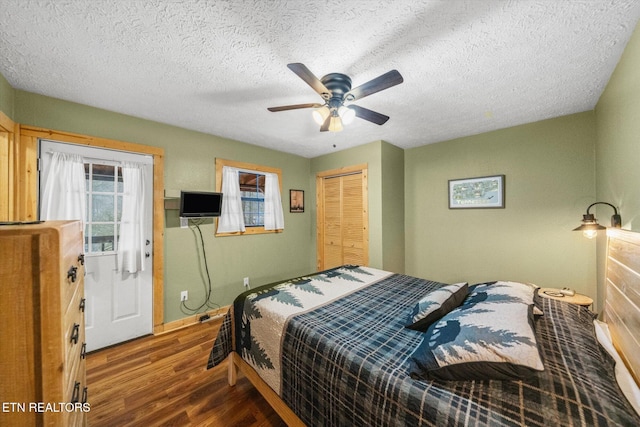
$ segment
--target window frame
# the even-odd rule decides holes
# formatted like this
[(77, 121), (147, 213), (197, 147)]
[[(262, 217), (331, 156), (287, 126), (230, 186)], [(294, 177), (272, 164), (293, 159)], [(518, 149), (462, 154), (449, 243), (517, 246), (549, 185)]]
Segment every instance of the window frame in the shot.
[[(215, 167), (216, 171), (215, 176), (215, 192), (222, 192), (222, 169), (226, 166), (249, 171), (254, 171), (258, 173), (273, 173), (277, 175), (280, 189), (281, 199), (282, 197), (282, 173), (280, 168), (270, 167), (244, 162), (240, 162), (231, 160), (216, 158), (215, 163)], [(281, 233), (284, 230), (265, 230), (263, 226), (254, 226), (246, 227), (244, 232), (219, 233), (217, 230), (218, 222), (218, 218), (215, 218), (215, 223), (216, 229), (215, 236), (235, 236), (244, 235)]]

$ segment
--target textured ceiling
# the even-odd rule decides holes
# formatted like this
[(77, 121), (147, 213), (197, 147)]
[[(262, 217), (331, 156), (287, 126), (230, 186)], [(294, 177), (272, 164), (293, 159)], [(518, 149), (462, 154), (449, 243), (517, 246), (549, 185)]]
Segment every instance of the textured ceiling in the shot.
[[(593, 109), (640, 17), (640, 0), (392, 0), (190, 1), (94, 0), (52, 1), (0, 0), (0, 72), (15, 88), (310, 157), (379, 140), (406, 148)], [(285, 66), (293, 62), (302, 62), (318, 77), (335, 71), (351, 76), (354, 87), (395, 68), (404, 76), (404, 83), (362, 99), (357, 104), (392, 117), (383, 127), (358, 119), (339, 133), (320, 132), (308, 109), (271, 113), (266, 107), (322, 101), (319, 95)]]

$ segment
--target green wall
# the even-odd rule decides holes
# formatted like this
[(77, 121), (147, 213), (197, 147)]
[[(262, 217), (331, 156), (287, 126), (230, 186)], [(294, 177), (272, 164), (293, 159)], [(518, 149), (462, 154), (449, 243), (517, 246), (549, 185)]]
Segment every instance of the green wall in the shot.
[[(624, 228), (640, 232), (640, 193), (639, 189), (640, 175), (640, 25), (638, 25), (626, 49), (595, 109), (597, 128), (596, 161), (597, 192), (598, 200), (611, 203), (620, 208)], [(604, 206), (597, 210), (598, 215), (608, 226), (608, 218), (614, 213), (611, 208)]]
[[(252, 145), (86, 106), (16, 90), (15, 119), (19, 123), (160, 147), (165, 150), (165, 189), (173, 193), (181, 189), (196, 190), (215, 190), (215, 157), (282, 168), (283, 207), (285, 214), (285, 229), (283, 233), (215, 238), (212, 220), (201, 226), (213, 285), (214, 301), (221, 305), (228, 305), (243, 289), (242, 277), (249, 277), (252, 287), (279, 279), (309, 273), (315, 265), (310, 263), (312, 247), (307, 243), (311, 237), (311, 214), (290, 214), (288, 207), (288, 188), (303, 189), (309, 194), (309, 159)], [(179, 295), (182, 290), (189, 290), (189, 301), (193, 305), (205, 296), (205, 279), (199, 272), (205, 268), (200, 262), (199, 236), (193, 230), (180, 228), (176, 210), (166, 210), (165, 215), (165, 323), (187, 316), (180, 311)]]
[[(613, 204), (619, 208), (622, 219), (622, 228), (636, 231), (640, 230), (640, 88), (640, 24), (638, 24), (612, 76), (595, 109), (597, 127), (596, 164), (597, 200)], [(605, 248), (606, 240), (602, 233), (598, 239), (598, 278), (600, 298), (604, 297), (605, 257)], [(606, 206), (598, 206), (596, 216), (602, 224), (608, 226), (613, 210)]]
[[(511, 280), (529, 282), (545, 287), (572, 287), (582, 293), (595, 296), (595, 243), (572, 231), (579, 223), (585, 207), (595, 199), (594, 157), (595, 127), (592, 111), (405, 150), (405, 210), (406, 270), (408, 274), (449, 283), (461, 281), (472, 283), (493, 280)], [(448, 209), (448, 179), (505, 174), (505, 209)]]
[(404, 218), (405, 214), (404, 181), (404, 150), (382, 141), (381, 148), (382, 173), (381, 180), (381, 203), (382, 217), (381, 230), (383, 243), (382, 247), (383, 269), (400, 273), (405, 273), (405, 240), (404, 236), (405, 228)]
[(13, 120), (14, 112), (15, 95), (15, 91), (10, 85), (4, 76), (0, 73), (0, 110), (10, 118)]

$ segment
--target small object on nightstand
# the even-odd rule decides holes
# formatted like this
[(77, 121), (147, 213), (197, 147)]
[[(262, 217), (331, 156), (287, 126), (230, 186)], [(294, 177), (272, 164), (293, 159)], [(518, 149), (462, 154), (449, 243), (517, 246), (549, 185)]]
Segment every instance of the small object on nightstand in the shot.
[(589, 307), (593, 304), (593, 299), (585, 295), (578, 293), (571, 289), (567, 288), (558, 289), (554, 288), (539, 288), (539, 294), (543, 297), (564, 301), (570, 303), (577, 304), (582, 306)]
[(562, 289), (561, 288), (560, 293), (561, 293), (566, 296), (573, 296), (575, 295), (575, 291), (573, 289), (567, 288), (566, 287)]

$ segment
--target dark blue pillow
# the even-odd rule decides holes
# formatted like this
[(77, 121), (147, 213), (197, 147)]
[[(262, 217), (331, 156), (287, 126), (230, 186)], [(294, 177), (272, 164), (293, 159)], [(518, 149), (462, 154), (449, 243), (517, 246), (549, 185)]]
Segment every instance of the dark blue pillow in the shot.
[(468, 291), (468, 283), (464, 282), (443, 286), (425, 295), (414, 307), (409, 317), (409, 322), (405, 326), (408, 328), (424, 332), (434, 322), (452, 310), (460, 305), (467, 295)]

